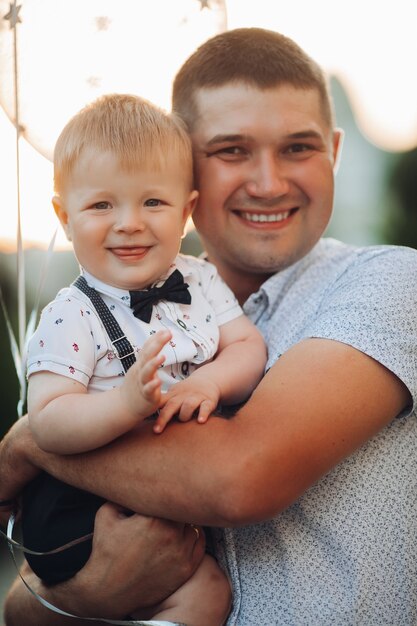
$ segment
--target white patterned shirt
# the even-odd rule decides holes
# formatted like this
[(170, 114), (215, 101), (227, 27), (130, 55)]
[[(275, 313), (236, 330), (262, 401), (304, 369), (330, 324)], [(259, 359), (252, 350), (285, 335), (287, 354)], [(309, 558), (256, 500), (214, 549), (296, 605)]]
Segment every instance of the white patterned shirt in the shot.
[[(216, 268), (210, 263), (191, 256), (178, 255), (165, 276), (161, 277), (161, 283), (176, 269), (180, 270), (189, 288), (192, 300), (190, 305), (174, 303), (163, 300), (153, 306), (152, 316), (149, 324), (134, 317), (130, 304), (130, 296), (128, 291), (107, 285), (83, 270), (88, 285), (98, 291), (136, 352), (140, 350), (146, 340), (159, 330), (168, 328), (172, 334), (172, 338), (162, 351), (166, 358), (164, 365), (159, 371), (164, 392), (173, 384), (187, 377), (196, 368), (212, 359), (217, 352), (219, 337), (219, 327), (243, 314), (235, 296), (218, 275)], [(88, 297), (72, 285), (61, 290), (54, 301), (43, 309), (39, 326), (29, 342), (27, 376), (40, 371), (48, 371), (72, 378), (86, 386), (91, 391), (102, 391), (121, 384), (123, 379), (124, 371), (120, 361), (115, 356), (115, 352), (101, 320)]]
[(305, 338), (316, 337), (330, 339), (348, 344), (377, 360), (404, 382), (412, 396), (413, 406), (307, 490), (294, 504), (270, 521), (236, 529), (216, 530), (217, 556), (223, 567), (228, 569), (233, 586), (234, 605), (227, 624), (237, 626), (416, 626), (417, 620), (417, 250), (388, 246), (358, 248), (325, 238), (302, 260), (271, 278), (245, 303), (244, 310), (262, 332), (269, 347), (269, 367), (289, 348)]

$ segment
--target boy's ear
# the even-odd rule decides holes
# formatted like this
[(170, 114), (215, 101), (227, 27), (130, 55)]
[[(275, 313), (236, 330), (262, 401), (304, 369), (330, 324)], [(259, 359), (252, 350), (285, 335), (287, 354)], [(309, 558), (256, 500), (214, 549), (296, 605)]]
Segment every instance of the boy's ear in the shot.
[(65, 233), (68, 240), (71, 241), (71, 236), (69, 224), (69, 219), (68, 214), (64, 207), (62, 199), (58, 196), (54, 196), (52, 199), (52, 203), (54, 208), (55, 213), (57, 216)]
[(194, 190), (190, 192), (188, 199), (184, 207), (183, 212), (183, 219), (184, 225), (192, 213), (196, 205), (198, 197), (199, 194), (197, 190)]

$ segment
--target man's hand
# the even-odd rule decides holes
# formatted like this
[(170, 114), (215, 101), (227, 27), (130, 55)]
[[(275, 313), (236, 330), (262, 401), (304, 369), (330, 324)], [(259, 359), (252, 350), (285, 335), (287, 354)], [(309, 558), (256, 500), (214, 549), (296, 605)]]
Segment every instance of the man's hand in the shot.
[(205, 423), (216, 408), (220, 399), (220, 388), (212, 381), (207, 377), (205, 379), (192, 375), (190, 377), (176, 384), (163, 396), (161, 404), (162, 408), (154, 427), (154, 432), (161, 433), (164, 429), (167, 423), (177, 414), (180, 421), (185, 422), (196, 416), (199, 423)]
[[(127, 516), (120, 507), (107, 503), (100, 508), (96, 516), (92, 553), (86, 565), (71, 579), (63, 583), (46, 587), (30, 572), (24, 571), (31, 586), (45, 599), (61, 610), (82, 617), (99, 617), (109, 619), (123, 619), (130, 614), (160, 602), (190, 578), (203, 558), (205, 545), (203, 532), (196, 533), (192, 526), (137, 515)], [(23, 585), (15, 584), (9, 594), (6, 604), (6, 623), (12, 626), (16, 624), (28, 626), (56, 626), (79, 623), (47, 610), (36, 601)]]
[(203, 533), (197, 533), (191, 525), (171, 522), (155, 518), (133, 515), (127, 516), (120, 507), (107, 503), (100, 508), (96, 516), (92, 553), (86, 565), (74, 578), (76, 596), (82, 601), (81, 609), (84, 615), (112, 618), (121, 618), (136, 610), (156, 604), (168, 596), (188, 579), (194, 572), (204, 556), (205, 543)]
[(0, 525), (6, 525), (11, 512), (16, 509), (18, 496), (26, 484), (36, 477), (39, 472), (39, 470), (29, 463), (21, 452), (25, 447), (28, 436), (28, 424), (27, 417), (23, 417), (16, 422), (0, 443), (0, 501), (9, 500), (14, 501), (14, 504), (4, 506), (0, 508)]

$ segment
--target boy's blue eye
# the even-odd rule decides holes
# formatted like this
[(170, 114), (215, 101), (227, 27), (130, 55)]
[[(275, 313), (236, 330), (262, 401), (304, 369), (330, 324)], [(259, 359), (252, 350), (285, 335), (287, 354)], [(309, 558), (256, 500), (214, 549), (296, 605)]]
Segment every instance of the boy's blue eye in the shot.
[(161, 202), (161, 200), (154, 198), (152, 198), (145, 201), (145, 206), (151, 207), (155, 207), (160, 206)]
[(93, 208), (100, 210), (104, 210), (109, 208), (110, 207), (110, 203), (106, 201), (100, 201), (102, 202), (98, 202), (93, 205)]

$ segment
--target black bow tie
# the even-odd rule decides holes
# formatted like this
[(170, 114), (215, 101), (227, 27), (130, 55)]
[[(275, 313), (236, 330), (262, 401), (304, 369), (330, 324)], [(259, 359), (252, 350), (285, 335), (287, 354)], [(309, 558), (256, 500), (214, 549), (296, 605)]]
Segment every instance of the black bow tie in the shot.
[(191, 304), (191, 295), (188, 289), (188, 284), (184, 282), (184, 278), (180, 271), (176, 269), (167, 279), (161, 287), (152, 287), (146, 290), (129, 291), (130, 295), (130, 306), (133, 310), (134, 316), (147, 323), (151, 320), (153, 304), (161, 300), (165, 300), (185, 304)]

